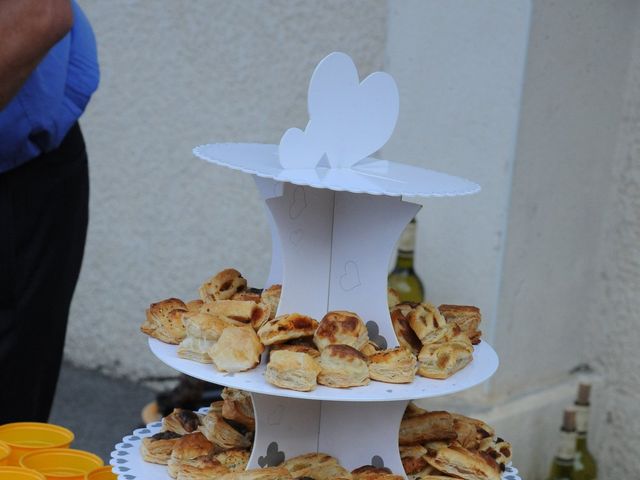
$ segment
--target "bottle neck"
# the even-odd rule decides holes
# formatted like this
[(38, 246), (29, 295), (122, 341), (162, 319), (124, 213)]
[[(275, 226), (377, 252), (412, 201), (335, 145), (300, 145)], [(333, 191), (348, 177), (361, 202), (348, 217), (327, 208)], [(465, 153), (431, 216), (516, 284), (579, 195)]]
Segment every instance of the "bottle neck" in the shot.
[(588, 429), (589, 415), (589, 405), (582, 405), (575, 403), (574, 407), (576, 414), (576, 431), (579, 440), (582, 437), (586, 438)]
[(398, 246), (398, 255), (396, 264), (396, 268), (405, 269), (413, 269), (414, 254), (416, 238), (416, 222), (414, 218), (406, 227), (401, 236)]

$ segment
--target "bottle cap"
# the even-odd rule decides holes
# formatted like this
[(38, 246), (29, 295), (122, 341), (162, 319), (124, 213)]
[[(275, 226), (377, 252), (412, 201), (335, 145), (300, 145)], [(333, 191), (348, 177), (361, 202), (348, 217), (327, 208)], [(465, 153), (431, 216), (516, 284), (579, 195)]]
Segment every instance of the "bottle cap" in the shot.
[(585, 406), (589, 405), (590, 394), (591, 388), (591, 384), (587, 383), (580, 383), (578, 388), (578, 392), (576, 402), (577, 405), (581, 405)]
[(562, 429), (563, 431), (572, 432), (576, 431), (576, 413), (574, 409), (569, 408), (564, 410)]

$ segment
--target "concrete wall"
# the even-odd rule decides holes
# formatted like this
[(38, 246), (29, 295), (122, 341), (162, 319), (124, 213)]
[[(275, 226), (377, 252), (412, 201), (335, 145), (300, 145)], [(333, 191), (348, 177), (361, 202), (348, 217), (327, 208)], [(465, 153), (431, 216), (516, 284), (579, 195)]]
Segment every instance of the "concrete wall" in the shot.
[(148, 351), (145, 338), (138, 330), (149, 302), (169, 297), (196, 298), (198, 285), (218, 270), (231, 265), (240, 269), (254, 286), (266, 280), (269, 263), (270, 241), (263, 209), (250, 176), (205, 164), (191, 155), (191, 148), (201, 143), (229, 141), (277, 142), (286, 128), (307, 124), (306, 91), (310, 75), (317, 62), (333, 49), (351, 53), (363, 75), (382, 68), (386, 26), (386, 1), (241, 1), (142, 2), (85, 0), (81, 2), (97, 34), (103, 81), (83, 121), (90, 158), (91, 182), (91, 216), (85, 260), (72, 311), (65, 354), (75, 363), (135, 378), (151, 374), (176, 373), (164, 368)]

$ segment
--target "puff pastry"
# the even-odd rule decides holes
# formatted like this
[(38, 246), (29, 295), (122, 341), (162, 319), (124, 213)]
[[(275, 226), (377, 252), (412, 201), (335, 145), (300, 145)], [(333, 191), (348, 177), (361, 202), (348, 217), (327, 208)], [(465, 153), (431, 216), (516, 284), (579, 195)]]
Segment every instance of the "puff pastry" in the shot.
[(229, 324), (238, 326), (260, 324), (260, 325), (268, 320), (270, 312), (270, 307), (250, 301), (238, 300), (220, 300), (213, 302), (203, 304), (201, 308), (201, 312), (216, 316), (221, 318)]
[(171, 456), (168, 462), (168, 473), (171, 478), (176, 478), (181, 465), (188, 464), (198, 464), (198, 457), (210, 457), (214, 452), (215, 446), (200, 432), (195, 432), (181, 437), (176, 443), (172, 451)]
[(280, 284), (275, 284), (264, 290), (261, 295), (261, 302), (265, 304), (270, 306), (270, 319), (274, 319), (277, 315), (277, 311), (280, 299), (282, 287)]
[(236, 300), (251, 301), (255, 303), (261, 303), (261, 294), (262, 290), (254, 288), (248, 288), (247, 290), (236, 292), (231, 298), (232, 300)]
[(271, 353), (269, 362), (266, 369), (265, 376), (266, 381), (272, 384), (283, 388), (300, 391), (310, 391), (314, 389), (317, 383), (317, 378), (320, 371), (320, 367), (314, 358), (305, 353), (286, 350), (276, 350)]
[(213, 362), (208, 352), (211, 347), (215, 344), (215, 340), (209, 340), (187, 336), (179, 345), (177, 349), (177, 354), (179, 357), (195, 361), (201, 363), (209, 364)]
[(213, 478), (216, 478), (229, 472), (229, 469), (214, 458), (206, 455), (179, 464), (177, 468), (177, 480), (209, 480)]
[(399, 343), (417, 355), (422, 347), (422, 343), (410, 325), (407, 316), (411, 309), (412, 308), (406, 308), (408, 304), (402, 304), (391, 310), (390, 314), (393, 328)]
[(447, 322), (434, 305), (425, 302), (418, 305), (409, 312), (407, 317), (410, 327), (416, 334), (423, 345), (439, 342), (443, 338), (446, 333), (443, 329)]
[(295, 339), (313, 335), (318, 326), (318, 322), (313, 318), (297, 313), (292, 313), (279, 316), (262, 325), (258, 330), (258, 335), (261, 341), (265, 346), (284, 342)]
[(321, 369), (317, 379), (318, 383), (327, 386), (341, 388), (352, 387), (366, 385), (369, 383), (369, 371), (367, 363), (367, 358), (360, 352), (351, 346), (345, 345), (328, 345), (322, 350), (319, 363)]
[(455, 421), (461, 423), (467, 423), (473, 426), (477, 433), (477, 439), (480, 441), (487, 438), (493, 438), (495, 434), (495, 430), (489, 425), (481, 420), (469, 417), (456, 413), (451, 413)]
[(414, 402), (410, 402), (407, 406), (403, 415), (403, 419), (421, 415), (425, 413), (427, 413), (427, 411), (417, 406)]
[(458, 446), (454, 445), (439, 449), (435, 455), (429, 452), (426, 457), (427, 461), (435, 468), (447, 474), (466, 480), (500, 480), (500, 471), (496, 462), (490, 457), (481, 453), (475, 453)]
[[(183, 322), (187, 336), (202, 339), (214, 341), (218, 340), (224, 330), (232, 324), (219, 316), (201, 311), (197, 312), (184, 314), (183, 318)], [(206, 308), (206, 303), (205, 305), (201, 308)]]
[(415, 356), (405, 347), (398, 347), (396, 348), (377, 352), (369, 356), (369, 375), (372, 380), (376, 380), (388, 383), (410, 383), (414, 380), (417, 367), (417, 361)]
[(251, 369), (258, 365), (260, 361), (260, 356), (264, 349), (252, 327), (248, 326), (241, 327), (230, 327), (225, 329), (217, 342), (208, 352), (214, 364), (220, 371), (233, 372), (238, 372)]
[(512, 448), (510, 443), (498, 437), (495, 441), (493, 438), (487, 438), (481, 441), (478, 449), (492, 458), (498, 465), (500, 471), (504, 471), (506, 469), (506, 465), (511, 461), (512, 452)]
[(464, 337), (467, 343), (458, 340), (439, 344), (424, 345), (418, 356), (419, 365), (418, 368), (418, 374), (424, 377), (438, 379), (446, 379), (463, 368), (470, 363), (473, 357), (473, 348), (468, 338)]
[(336, 344), (347, 345), (359, 350), (369, 341), (367, 329), (365, 324), (361, 318), (355, 313), (346, 311), (331, 311), (326, 314), (321, 321), (314, 335), (314, 342), (321, 352), (326, 346)]
[(388, 306), (390, 309), (394, 307), (399, 303), (401, 302), (400, 296), (398, 292), (394, 289), (392, 288), (388, 288), (387, 291), (387, 296)]
[(270, 354), (276, 351), (281, 350), (285, 350), (294, 352), (305, 353), (316, 359), (320, 357), (320, 353), (314, 346), (310, 346), (305, 344), (275, 344), (271, 346)]
[(174, 408), (171, 414), (163, 418), (161, 431), (167, 431), (174, 432), (181, 435), (185, 435), (197, 431), (202, 424), (201, 415), (198, 414), (190, 410), (178, 408)]
[(206, 438), (216, 446), (218, 450), (226, 450), (234, 448), (248, 448), (252, 445), (247, 438), (227, 423), (221, 415), (210, 411), (202, 420), (202, 426), (199, 430), (204, 434)]
[(292, 480), (292, 477), (287, 469), (281, 466), (279, 467), (271, 467), (249, 470), (242, 472), (235, 472), (226, 474), (220, 477), (220, 480)]
[(393, 474), (388, 468), (378, 468), (370, 465), (366, 465), (358, 468), (352, 471), (352, 476), (353, 480), (405, 480), (402, 476)]
[(369, 340), (360, 350), (361, 353), (368, 357), (380, 351), (380, 349), (377, 344), (376, 345), (373, 341)]
[(247, 282), (237, 270), (233, 269), (225, 269), (213, 276), (200, 287), (199, 292), (201, 298), (205, 303), (217, 300), (223, 300), (231, 298), (235, 294), (240, 291), (244, 291), (247, 286)]
[(471, 341), (475, 345), (480, 343), (481, 332), (478, 328), (481, 321), (481, 314), (479, 309), (474, 306), (450, 305), (445, 305), (438, 306), (438, 309), (448, 323), (455, 323), (461, 330)]
[(222, 393), (222, 397), (224, 400), (221, 412), (222, 417), (227, 420), (235, 422), (241, 425), (249, 431), (255, 431), (255, 421), (253, 405), (251, 398), (247, 393), (239, 390), (229, 388), (225, 388)]
[(215, 459), (219, 461), (223, 465), (231, 472), (241, 472), (245, 470), (250, 457), (250, 453), (248, 450), (235, 448), (237, 449), (232, 449), (221, 452), (215, 455)]
[(157, 464), (166, 465), (171, 457), (172, 450), (177, 442), (183, 435), (170, 431), (162, 431), (150, 437), (146, 437), (142, 439), (140, 449), (141, 456), (144, 461)]
[(424, 457), (428, 451), (420, 445), (415, 445), (413, 446), (401, 446), (399, 450), (401, 459), (405, 473), (408, 475), (416, 474), (425, 470), (429, 465)]
[(220, 415), (222, 414), (222, 410), (224, 406), (224, 400), (218, 400), (220, 401), (215, 401), (211, 403), (209, 408), (209, 412), (213, 412), (218, 414)]
[(310, 453), (291, 458), (282, 464), (290, 473), (293, 478), (301, 478), (308, 477), (317, 480), (331, 480), (338, 477), (350, 476), (349, 472), (341, 466), (335, 458), (329, 455), (322, 453)]
[(201, 299), (197, 299), (186, 302), (186, 307), (188, 311), (192, 313), (195, 313), (199, 312), (201, 307), (204, 303)]
[(174, 298), (170, 298), (165, 300), (151, 304), (146, 311), (146, 319), (140, 328), (143, 333), (169, 344), (179, 344), (184, 338), (186, 334), (182, 321), (182, 315), (187, 311), (187, 307), (181, 300)]
[(457, 435), (453, 423), (453, 419), (452, 415), (444, 411), (433, 411), (402, 419), (399, 432), (399, 445), (411, 445), (420, 444), (437, 440), (454, 440)]

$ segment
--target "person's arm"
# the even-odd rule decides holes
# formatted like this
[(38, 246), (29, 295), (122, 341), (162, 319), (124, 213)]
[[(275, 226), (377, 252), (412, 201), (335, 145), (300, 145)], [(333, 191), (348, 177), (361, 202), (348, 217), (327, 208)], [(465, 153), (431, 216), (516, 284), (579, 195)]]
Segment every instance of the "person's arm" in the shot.
[(0, 111), (4, 108), (16, 94), (40, 61), (52, 47), (69, 32), (73, 24), (73, 14), (70, 0), (0, 0)]

